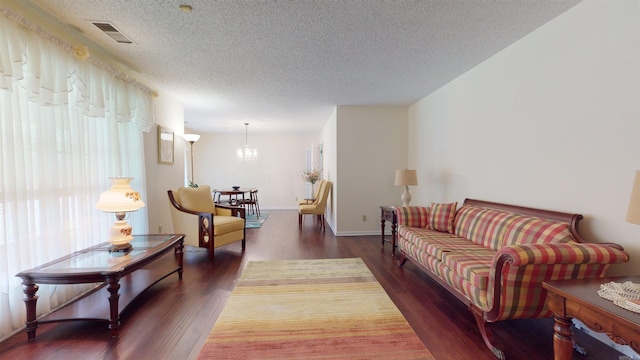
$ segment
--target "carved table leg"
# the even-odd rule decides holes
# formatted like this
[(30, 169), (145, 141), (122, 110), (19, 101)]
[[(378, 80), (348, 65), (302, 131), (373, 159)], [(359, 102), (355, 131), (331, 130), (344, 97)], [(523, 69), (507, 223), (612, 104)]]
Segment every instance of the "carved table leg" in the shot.
[(553, 342), (554, 346), (554, 360), (572, 359), (573, 353), (573, 342), (571, 325), (572, 325), (571, 319), (555, 315), (554, 318), (555, 320)]
[(395, 255), (397, 235), (397, 224), (393, 222), (392, 221), (391, 228), (391, 232), (392, 242), (391, 240), (392, 248), (392, 255)]
[(177, 268), (179, 279), (182, 280), (183, 268), (183, 250), (184, 246), (182, 242), (181, 241), (175, 249), (175, 253), (177, 257), (178, 261), (178, 268)]
[(112, 332), (112, 337), (118, 337), (119, 319), (119, 312), (118, 307), (119, 295), (118, 290), (119, 292), (120, 285), (118, 281), (119, 279), (115, 277), (109, 277), (107, 280), (107, 288), (110, 294), (109, 299), (110, 309), (110, 313), (109, 328)]
[(35, 294), (39, 287), (34, 283), (30, 281), (25, 279), (23, 282), (23, 291), (25, 295), (24, 301), (26, 308), (26, 330), (28, 338), (28, 341), (35, 341), (35, 335), (38, 324), (36, 318), (36, 305), (38, 297)]
[(385, 239), (385, 222), (386, 222), (384, 218), (381, 218), (380, 222), (381, 224), (381, 246), (384, 247)]

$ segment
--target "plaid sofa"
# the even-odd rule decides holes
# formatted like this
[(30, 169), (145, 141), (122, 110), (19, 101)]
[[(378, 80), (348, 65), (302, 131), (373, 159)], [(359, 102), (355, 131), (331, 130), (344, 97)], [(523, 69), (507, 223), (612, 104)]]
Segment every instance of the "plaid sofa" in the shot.
[(434, 204), (430, 207), (396, 207), (398, 222), (398, 246), (402, 256), (402, 266), (408, 259), (419, 267), (471, 308), (486, 343), (498, 358), (504, 358), (503, 352), (492, 344), (492, 336), (486, 323), (509, 319), (549, 317), (553, 315), (546, 305), (547, 292), (541, 283), (548, 280), (603, 277), (610, 264), (628, 262), (629, 256), (618, 244), (585, 243), (577, 231), (577, 224), (582, 219), (582, 215), (561, 213), (468, 199), (457, 210), (457, 203), (447, 204)]

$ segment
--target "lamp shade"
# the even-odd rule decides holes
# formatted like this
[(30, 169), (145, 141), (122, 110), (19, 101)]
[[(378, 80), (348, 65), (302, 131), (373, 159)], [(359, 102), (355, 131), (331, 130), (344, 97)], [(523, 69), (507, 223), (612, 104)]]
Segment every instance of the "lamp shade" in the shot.
[(408, 186), (414, 186), (418, 184), (417, 181), (417, 177), (416, 170), (411, 170), (405, 169), (403, 170), (396, 170), (395, 181), (395, 185)]
[(146, 205), (141, 201), (140, 194), (132, 189), (129, 184), (132, 178), (111, 178), (112, 182), (112, 187), (101, 194), (98, 202), (96, 208), (105, 212), (115, 213), (116, 220), (110, 229), (108, 242), (113, 246), (108, 250), (117, 252), (124, 251), (129, 251), (133, 248), (130, 243), (133, 239), (132, 232), (132, 228), (125, 219), (126, 213), (136, 211)]
[(111, 188), (101, 194), (99, 200), (96, 204), (96, 208), (105, 212), (128, 212), (135, 211), (145, 206), (144, 202), (140, 198), (140, 194), (132, 189), (129, 184), (132, 178), (111, 178), (113, 183)]
[(200, 136), (199, 134), (184, 134), (183, 137), (187, 142), (195, 142), (199, 140)]
[(640, 171), (636, 171), (633, 185), (631, 190), (631, 194), (628, 209), (626, 219), (626, 221), (631, 223), (640, 225)]

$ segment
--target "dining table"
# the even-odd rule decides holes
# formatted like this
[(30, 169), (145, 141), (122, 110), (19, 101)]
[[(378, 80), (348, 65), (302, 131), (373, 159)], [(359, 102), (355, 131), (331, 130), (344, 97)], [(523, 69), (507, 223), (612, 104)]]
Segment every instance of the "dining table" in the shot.
[[(216, 202), (220, 202), (220, 196), (229, 196), (228, 204), (234, 205), (238, 203), (238, 196), (241, 196), (242, 200), (241, 204), (245, 202), (245, 193), (249, 193), (256, 188), (246, 187), (233, 187), (229, 188), (214, 189), (212, 190), (214, 194), (214, 199)], [(218, 198), (216, 201), (216, 195)]]

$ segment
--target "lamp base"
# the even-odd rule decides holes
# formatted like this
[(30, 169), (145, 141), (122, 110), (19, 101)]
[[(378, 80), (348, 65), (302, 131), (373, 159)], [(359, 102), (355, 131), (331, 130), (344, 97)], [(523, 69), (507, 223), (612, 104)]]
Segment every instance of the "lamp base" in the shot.
[(109, 251), (110, 252), (121, 252), (126, 253), (130, 252), (133, 248), (131, 244), (129, 243), (125, 243), (127, 244), (117, 244), (119, 245), (114, 244), (110, 246)]
[(132, 231), (132, 227), (128, 224), (126, 220), (116, 220), (110, 230), (110, 237), (108, 241), (111, 245), (109, 249), (110, 252), (127, 252), (131, 250), (133, 246), (129, 243), (133, 240)]
[(410, 187), (406, 186), (404, 191), (401, 197), (401, 199), (403, 202), (403, 207), (409, 207), (409, 204), (411, 200), (411, 195), (409, 192), (409, 188)]

